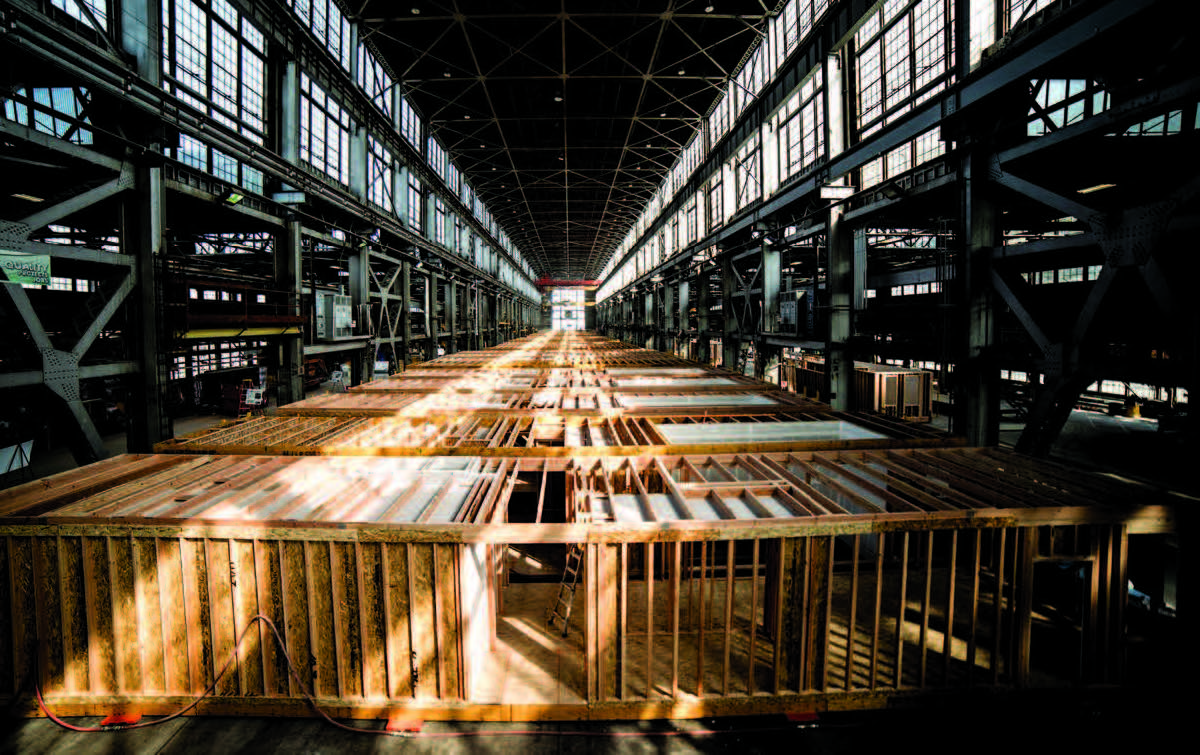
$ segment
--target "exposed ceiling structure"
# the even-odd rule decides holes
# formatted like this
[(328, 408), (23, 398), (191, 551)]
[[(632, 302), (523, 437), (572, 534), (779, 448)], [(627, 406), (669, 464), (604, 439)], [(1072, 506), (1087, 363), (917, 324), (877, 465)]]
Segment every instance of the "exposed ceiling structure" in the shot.
[(386, 58), (427, 125), (537, 272), (555, 279), (593, 279), (631, 227), (763, 31), (777, 0), (645, 0), (488, 2), (444, 0), (365, 0), (357, 10), (364, 34)]

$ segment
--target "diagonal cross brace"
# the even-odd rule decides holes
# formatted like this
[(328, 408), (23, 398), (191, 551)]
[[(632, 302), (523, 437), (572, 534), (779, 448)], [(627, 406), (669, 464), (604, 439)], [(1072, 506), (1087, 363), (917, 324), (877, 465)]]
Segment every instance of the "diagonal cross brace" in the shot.
[(0, 285), (8, 294), (26, 326), (30, 336), (40, 353), (43, 361), (42, 382), (53, 392), (64, 400), (68, 409), (76, 421), (86, 440), (94, 460), (104, 458), (107, 454), (102, 440), (95, 426), (83, 405), (79, 391), (80, 373), (79, 357), (72, 352), (65, 352), (54, 348), (24, 289), (18, 284), (6, 282)]
[(131, 163), (122, 163), (121, 171), (118, 176), (100, 185), (45, 208), (12, 224), (14, 230), (24, 229), (23, 238), (27, 238), (30, 233), (53, 223), (134, 186), (134, 171)]

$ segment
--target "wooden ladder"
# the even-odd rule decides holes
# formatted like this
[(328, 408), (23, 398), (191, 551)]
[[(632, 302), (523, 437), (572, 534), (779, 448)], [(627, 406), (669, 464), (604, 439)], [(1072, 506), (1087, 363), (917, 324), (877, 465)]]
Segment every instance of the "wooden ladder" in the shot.
[(584, 548), (581, 544), (569, 544), (565, 567), (556, 598), (547, 620), (547, 625), (552, 628), (556, 619), (562, 619), (562, 637), (568, 636), (569, 618), (572, 608), (576, 589), (582, 567)]

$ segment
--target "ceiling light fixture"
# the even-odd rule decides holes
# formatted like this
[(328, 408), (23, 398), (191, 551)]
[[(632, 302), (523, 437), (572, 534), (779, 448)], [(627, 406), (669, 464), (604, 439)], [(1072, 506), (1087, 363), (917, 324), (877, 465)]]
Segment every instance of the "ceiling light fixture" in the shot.
[(421, 11), (419, 7), (412, 7), (410, 12), (414, 15), (420, 15)]
[(443, 72), (443, 77), (445, 78), (449, 78), (451, 77), (451, 73), (448, 69)]
[(677, 72), (677, 75), (682, 76), (686, 74), (686, 69), (681, 67)]
[(712, 13), (714, 10), (714, 6), (710, 4), (710, 5), (706, 6), (704, 10), (705, 10), (706, 13)]
[(1077, 193), (1082, 194), (1087, 194), (1106, 189), (1115, 187), (1117, 184), (1107, 183), (1100, 184), (1077, 190)]
[(44, 198), (28, 194), (22, 193), (14, 193), (10, 195), (15, 198), (22, 199), (31, 202), (35, 202), (39, 203), (45, 201)]

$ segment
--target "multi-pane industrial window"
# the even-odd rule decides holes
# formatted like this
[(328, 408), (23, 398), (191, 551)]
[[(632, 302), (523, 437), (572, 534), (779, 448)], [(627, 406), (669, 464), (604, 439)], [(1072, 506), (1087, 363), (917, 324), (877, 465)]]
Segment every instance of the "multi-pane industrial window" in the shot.
[(448, 171), (449, 163), (448, 157), (444, 149), (435, 137), (430, 136), (427, 140), (426, 162), (443, 181), (449, 187), (449, 175)]
[(433, 203), (433, 239), (438, 245), (446, 246), (447, 208), (443, 201), (440, 197), (435, 197)]
[(727, 94), (725, 99), (733, 98), (732, 118), (741, 114), (766, 83), (767, 78), (766, 65), (767, 58), (765, 45), (760, 43), (740, 71), (735, 76), (734, 83)]
[(575, 331), (582, 330), (584, 326), (585, 300), (585, 293), (583, 289), (565, 289), (559, 288), (551, 291), (551, 324), (553, 330)]
[(358, 67), (357, 76), (359, 85), (371, 101), (390, 119), (393, 111), (392, 106), (392, 95), (393, 81), (373, 53), (361, 43), (358, 47)]
[(300, 104), (300, 159), (343, 184), (349, 185), (349, 149), (351, 121), (349, 115), (342, 106), (302, 72), (300, 78), (301, 99)]
[(708, 128), (710, 143), (710, 149), (723, 137), (730, 127), (732, 122), (731, 109), (732, 103), (728, 93), (718, 102), (708, 119)]
[(229, 254), (244, 254), (249, 253), (270, 254), (274, 245), (274, 234), (267, 232), (229, 232), (200, 235), (194, 242), (194, 253), (200, 255)]
[(472, 236), (469, 224), (461, 217), (457, 214), (453, 214), (454, 232), (454, 243), (455, 251), (464, 257), (469, 256), (471, 249), (471, 243)]
[[(162, 7), (164, 35), (163, 51), (164, 89), (255, 144), (263, 144), (265, 135), (265, 40), (262, 34), (239, 14), (226, 0), (164, 0)], [(184, 163), (255, 192), (263, 192), (263, 173), (193, 137), (181, 134), (177, 145), (167, 148), (168, 154)]]
[(824, 156), (825, 149), (824, 132), (824, 113), (821, 82), (822, 72), (819, 65), (805, 83), (789, 99), (778, 115), (778, 124), (780, 151), (780, 177), (781, 181), (804, 171)]
[(715, 231), (724, 221), (723, 194), (722, 172), (718, 170), (713, 176), (707, 187), (708, 231)]
[(164, 87), (188, 103), (257, 144), (263, 144), (265, 127), (264, 98), (265, 66), (265, 43), (263, 35), (247, 21), (225, 0), (163, 0), (164, 34)]
[(939, 129), (934, 128), (895, 148), (881, 157), (868, 162), (860, 168), (860, 187), (867, 188), (877, 185), (885, 180), (894, 178), (923, 163), (945, 154), (947, 147), (941, 140)]
[[(769, 28), (769, 36), (773, 53), (771, 64), (772, 71), (776, 71), (786, 58), (797, 46), (799, 42), (799, 30), (797, 22), (797, 10), (798, 0), (787, 3), (776, 18), (772, 22)], [(808, 6), (809, 2), (799, 3)]]
[(406, 98), (401, 97), (400, 105), (401, 109), (401, 132), (405, 138), (413, 148), (419, 152), (421, 148), (421, 124), (418, 114)]
[(788, 53), (801, 40), (807, 37), (812, 28), (830, 6), (832, 0), (793, 0), (788, 4), (797, 6), (796, 13), (797, 17), (796, 28), (797, 43), (792, 43), (789, 35), (788, 41), (789, 47)]
[(102, 32), (107, 30), (107, 0), (52, 0), (51, 4), (67, 13), (71, 17), (93, 26)]
[(1009, 6), (1008, 11), (1008, 24), (1010, 28), (1027, 19), (1035, 13), (1052, 4), (1056, 0), (1007, 0)]
[(697, 214), (697, 195), (693, 193), (687, 198), (682, 211), (684, 219), (681, 228), (681, 246), (686, 246), (698, 240), (697, 231), (698, 231)]
[(1030, 91), (1032, 98), (1027, 126), (1027, 136), (1039, 136), (1076, 123), (1107, 110), (1110, 104), (1110, 95), (1102, 87), (1100, 83), (1083, 79), (1044, 79), (1031, 82)]
[(420, 179), (410, 171), (408, 177), (406, 204), (408, 225), (419, 233), (423, 227), (421, 210), (422, 204), (422, 187)]
[(334, 0), (289, 0), (289, 3), (302, 22), (326, 48), (345, 70), (349, 71), (351, 67), (350, 23)]
[(952, 0), (888, 0), (879, 10), (873, 13), (856, 34), (858, 80), (857, 84), (858, 100), (857, 129), (862, 136), (868, 136), (943, 89), (953, 77)]
[(44, 133), (78, 144), (92, 144), (94, 133), (84, 125), (90, 123), (86, 110), (90, 102), (90, 92), (84, 88), (74, 87), (35, 88), (15, 87), (3, 99), (4, 117)]
[(752, 201), (759, 198), (761, 194), (760, 138), (757, 132), (740, 147), (734, 159), (736, 188), (735, 211), (744, 208)]
[(386, 146), (372, 135), (368, 134), (367, 139), (367, 184), (368, 200), (390, 212), (394, 211), (394, 184), (395, 164), (393, 156)]
[(1180, 134), (1184, 129), (1183, 112), (1180, 108), (1154, 116), (1146, 120), (1131, 126), (1120, 133), (1125, 136), (1158, 136)]

